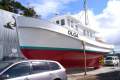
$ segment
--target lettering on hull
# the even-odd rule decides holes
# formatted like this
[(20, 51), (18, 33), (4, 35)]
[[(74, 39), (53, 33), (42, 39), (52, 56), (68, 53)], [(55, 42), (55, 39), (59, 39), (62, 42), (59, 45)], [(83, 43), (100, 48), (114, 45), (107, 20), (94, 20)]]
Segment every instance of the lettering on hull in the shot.
[(68, 35), (72, 36), (73, 37), (78, 38), (78, 33), (68, 30)]

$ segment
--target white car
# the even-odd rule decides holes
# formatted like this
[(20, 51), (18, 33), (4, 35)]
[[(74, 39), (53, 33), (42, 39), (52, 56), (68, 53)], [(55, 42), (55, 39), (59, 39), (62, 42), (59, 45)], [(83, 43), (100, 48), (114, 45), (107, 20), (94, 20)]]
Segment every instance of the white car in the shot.
[(107, 65), (118, 65), (119, 64), (119, 60), (118, 56), (107, 56), (105, 59), (104, 64)]
[(55, 61), (47, 60), (28, 60), (16, 61), (12, 60), (14, 61), (5, 61), (0, 62), (0, 80), (67, 80), (67, 77), (65, 68), (59, 63)]

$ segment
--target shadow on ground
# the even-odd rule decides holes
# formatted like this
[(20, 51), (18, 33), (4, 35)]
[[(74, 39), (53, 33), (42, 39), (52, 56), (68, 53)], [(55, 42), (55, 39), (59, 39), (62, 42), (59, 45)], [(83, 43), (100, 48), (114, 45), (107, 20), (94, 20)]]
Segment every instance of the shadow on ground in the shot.
[[(66, 70), (67, 74), (74, 74), (81, 73), (85, 72), (85, 69), (83, 68), (70, 68)], [(87, 68), (87, 72), (95, 70), (94, 68)]]
[(104, 73), (96, 75), (97, 76), (97, 80), (120, 80), (120, 71), (113, 71), (115, 72)]
[[(114, 72), (102, 73), (97, 75), (90, 75), (90, 74), (88, 74), (85, 77), (84, 74), (83, 75), (79, 75), (79, 73), (84, 72), (84, 69), (79, 69), (79, 68), (76, 68), (76, 69), (67, 69), (67, 73), (69, 75), (68, 77), (70, 78), (68, 80), (120, 80), (120, 71), (113, 71)], [(87, 69), (87, 72), (95, 70), (92, 68)], [(77, 74), (77, 75), (69, 75), (69, 74)], [(112, 68), (111, 68), (112, 69)], [(78, 74), (77, 74), (78, 73)]]

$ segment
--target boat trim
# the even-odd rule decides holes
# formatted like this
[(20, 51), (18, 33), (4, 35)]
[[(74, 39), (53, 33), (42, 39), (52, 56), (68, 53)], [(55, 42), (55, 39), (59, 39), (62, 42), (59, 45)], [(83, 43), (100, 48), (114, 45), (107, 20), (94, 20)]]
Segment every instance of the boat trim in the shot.
[[(84, 51), (83, 49), (79, 49), (69, 48), (63, 48), (51, 47), (45, 47), (33, 46), (20, 46), (21, 49), (35, 49), (39, 50), (37, 49), (42, 50), (70, 50), (79, 51), (83, 52)], [(89, 50), (85, 50), (87, 52), (101, 52), (99, 51)]]

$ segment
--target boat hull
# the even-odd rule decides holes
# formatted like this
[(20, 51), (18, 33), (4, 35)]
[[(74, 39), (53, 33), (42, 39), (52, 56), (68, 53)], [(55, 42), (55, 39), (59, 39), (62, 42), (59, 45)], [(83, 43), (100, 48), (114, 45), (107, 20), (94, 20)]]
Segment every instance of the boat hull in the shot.
[[(21, 49), (25, 57), (27, 57), (29, 59), (41, 59), (50, 60), (54, 60), (60, 62), (64, 67), (68, 68), (79, 67), (81, 68), (85, 66), (85, 56), (83, 52), (83, 50), (71, 50), (65, 49), (53, 48), (49, 48), (33, 47), (22, 47)], [(88, 51), (84, 52), (86, 53), (86, 66), (89, 67), (97, 67), (101, 66), (101, 63), (99, 63), (100, 59), (104, 56), (101, 54), (100, 53), (102, 52), (95, 52)]]

